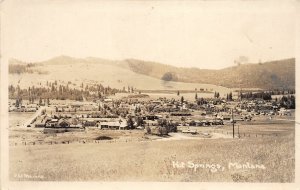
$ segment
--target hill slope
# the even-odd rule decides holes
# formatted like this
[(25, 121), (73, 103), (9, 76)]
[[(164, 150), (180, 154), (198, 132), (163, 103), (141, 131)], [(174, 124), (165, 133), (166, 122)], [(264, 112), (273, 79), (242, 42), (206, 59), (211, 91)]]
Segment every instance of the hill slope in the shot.
[(209, 70), (194, 68), (180, 68), (153, 62), (149, 62), (132, 59), (125, 60), (126, 62), (127, 68), (135, 72), (156, 78), (170, 81), (191, 82), (204, 83), (218, 85), (233, 88), (241, 87), (244, 88), (260, 88), (264, 89), (281, 88), (295, 88), (295, 58), (268, 62), (258, 64), (245, 64), (218, 70)]
[[(66, 56), (60, 56), (43, 62), (35, 63), (36, 67), (32, 68), (42, 73), (49, 73), (44, 75), (39, 75), (35, 73), (12, 74), (10, 77), (11, 82), (22, 80), (23, 82), (27, 80), (25, 83), (34, 83), (31, 77), (35, 77), (39, 80), (59, 80), (87, 82), (96, 81), (115, 88), (121, 88), (129, 86), (133, 86), (138, 89), (149, 90), (192, 90), (196, 88), (201, 89), (215, 90), (221, 86), (228, 88), (259, 88), (263, 89), (284, 88), (295, 88), (295, 59), (288, 59), (269, 62), (258, 64), (245, 64), (218, 70), (210, 70), (194, 68), (181, 68), (153, 62), (148, 62), (134, 59), (130, 59), (119, 61), (108, 60), (90, 57), (84, 59), (74, 58)], [(12, 59), (11, 64), (24, 64), (26, 63)]]
[[(19, 84), (22, 87), (28, 87), (33, 85), (37, 86), (41, 85), (42, 86), (48, 82), (52, 82), (56, 80), (65, 83), (69, 81), (76, 84), (73, 88), (80, 87), (81, 83), (88, 84), (102, 83), (105, 86), (109, 86), (113, 88), (121, 89), (124, 87), (132, 86), (139, 90), (161, 90), (172, 91), (181, 90), (192, 91), (196, 88), (198, 89), (202, 88), (209, 91), (216, 91), (225, 93), (230, 92), (230, 89), (223, 87), (210, 84), (191, 83), (168, 81), (166, 81), (142, 74), (133, 71), (126, 66), (127, 62), (123, 61), (113, 61), (96, 58), (79, 59), (65, 56), (61, 56), (42, 62), (35, 63), (33, 69), (47, 74), (40, 74), (37, 72), (27, 72), (16, 74), (9, 74), (9, 83), (15, 85)], [(11, 63), (15, 64), (24, 65), (29, 64), (15, 60)]]

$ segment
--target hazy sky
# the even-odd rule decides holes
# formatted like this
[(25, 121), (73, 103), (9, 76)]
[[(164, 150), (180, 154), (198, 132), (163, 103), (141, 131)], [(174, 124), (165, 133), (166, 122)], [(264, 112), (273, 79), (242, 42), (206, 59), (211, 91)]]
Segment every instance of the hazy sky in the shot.
[(233, 3), (229, 1), (223, 2), (215, 2), (171, 1), (167, 2), (145, 1), (129, 1), (125, 2), (115, 1), (72, 1), (73, 3), (55, 0), (51, 1), (23, 1), (5, 2), (2, 16), (3, 26), (4, 52), (8, 57), (29, 61), (41, 61), (55, 56), (64, 55), (79, 57), (97, 57), (109, 59), (118, 59), (133, 58), (161, 62), (169, 65), (217, 69), (233, 65), (235, 59), (241, 56), (246, 56), (250, 62), (266, 61), (285, 58), (295, 57), (295, 23), (294, 6), (292, 2), (281, 4), (272, 2), (245, 2)]

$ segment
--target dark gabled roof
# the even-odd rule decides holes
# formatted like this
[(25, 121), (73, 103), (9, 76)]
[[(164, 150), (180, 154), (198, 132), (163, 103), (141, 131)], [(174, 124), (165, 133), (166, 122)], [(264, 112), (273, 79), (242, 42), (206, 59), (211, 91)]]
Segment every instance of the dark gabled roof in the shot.
[(61, 119), (58, 121), (58, 125), (60, 125), (64, 123), (68, 123), (66, 124), (70, 125), (70, 122), (66, 119)]

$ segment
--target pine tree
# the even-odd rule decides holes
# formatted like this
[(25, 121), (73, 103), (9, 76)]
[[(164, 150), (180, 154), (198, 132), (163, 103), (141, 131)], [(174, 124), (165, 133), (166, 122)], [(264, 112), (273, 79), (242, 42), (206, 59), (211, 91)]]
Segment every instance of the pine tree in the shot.
[(40, 97), (39, 101), (39, 105), (42, 105), (42, 98)]
[(19, 107), (19, 99), (17, 97), (15, 104), (16, 107)]

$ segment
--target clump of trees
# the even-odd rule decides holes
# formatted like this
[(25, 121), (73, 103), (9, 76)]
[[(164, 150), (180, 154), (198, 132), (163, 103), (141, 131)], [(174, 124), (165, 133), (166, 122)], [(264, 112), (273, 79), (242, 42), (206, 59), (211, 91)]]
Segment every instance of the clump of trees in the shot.
[(177, 132), (177, 124), (166, 120), (167, 119), (159, 119), (158, 122), (158, 126), (155, 126), (157, 127), (151, 129), (148, 125), (146, 128), (146, 130), (148, 134), (153, 134), (161, 136), (166, 135), (168, 135), (169, 132)]
[(168, 81), (177, 81), (178, 79), (176, 75), (174, 73), (170, 72), (166, 72), (161, 78), (161, 80)]
[(12, 74), (17, 74), (28, 73), (32, 73), (45, 74), (48, 72), (44, 72), (36, 69), (32, 69), (37, 65), (33, 63), (29, 63), (27, 64), (9, 64), (9, 73)]
[(231, 91), (230, 93), (226, 95), (226, 100), (228, 101), (232, 101), (233, 100), (233, 96)]
[(129, 129), (134, 129), (134, 122), (132, 116), (129, 115), (127, 121), (127, 125)]
[(9, 64), (9, 73), (14, 74), (14, 73), (19, 74), (27, 72), (30, 72), (29, 68), (31, 68), (26, 65), (16, 64)]
[(295, 96), (293, 95), (290, 95), (286, 96), (282, 96), (282, 97), (279, 102), (281, 107), (283, 107), (287, 109), (295, 109), (296, 105), (295, 100)]
[(197, 101), (197, 105), (203, 105), (208, 103), (207, 100), (206, 100), (202, 97), (200, 98), (198, 98)]
[(159, 119), (158, 121), (158, 125), (161, 127), (165, 128), (167, 132), (177, 132), (177, 126), (176, 124), (166, 120), (167, 119)]
[(219, 98), (220, 97), (220, 93), (219, 92), (215, 92), (214, 94), (214, 98)]

